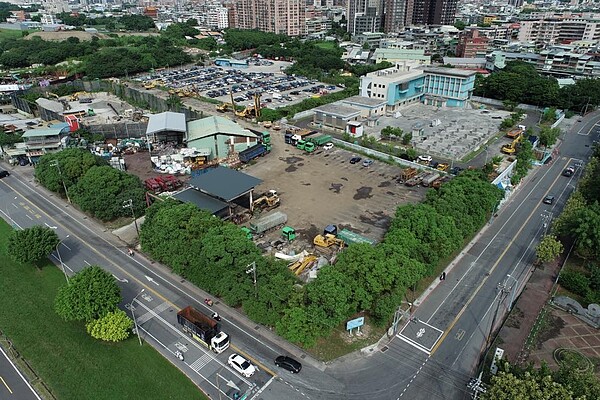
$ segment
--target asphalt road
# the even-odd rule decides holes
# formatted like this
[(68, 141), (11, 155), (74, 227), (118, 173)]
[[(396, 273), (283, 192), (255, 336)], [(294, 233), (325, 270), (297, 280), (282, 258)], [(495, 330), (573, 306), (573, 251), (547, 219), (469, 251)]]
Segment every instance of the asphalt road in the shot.
[[(123, 290), (124, 308), (135, 314), (144, 344), (151, 344), (202, 388), (212, 398), (231, 396), (234, 391), (247, 394), (251, 399), (400, 399), (462, 399), (470, 395), (464, 385), (473, 374), (493, 320), (496, 324), (525, 281), (533, 259), (533, 250), (548, 221), (563, 205), (579, 173), (570, 179), (560, 176), (564, 167), (575, 159), (586, 160), (590, 152), (591, 135), (585, 135), (600, 118), (593, 115), (565, 136), (560, 150), (562, 155), (552, 163), (535, 169), (504, 206), (498, 215), (452, 265), (444, 282), (427, 292), (428, 297), (414, 307), (411, 322), (401, 325), (398, 334), (372, 351), (351, 354), (327, 365), (315, 361), (298, 349), (274, 336), (270, 331), (253, 323), (237, 312), (216, 303), (211, 310), (202, 301), (207, 295), (161, 266), (143, 258), (141, 254), (127, 256), (125, 244), (62, 200), (47, 192), (33, 181), (31, 170), (26, 167), (16, 167), (11, 176), (0, 180), (0, 214), (15, 226), (22, 227), (44, 224), (55, 229), (62, 241), (53, 258), (69, 274), (91, 264), (101, 265), (118, 279)], [(190, 304), (207, 313), (217, 310), (223, 318), (223, 330), (231, 335), (232, 346), (225, 354), (215, 355), (185, 335), (176, 323), (176, 311)], [(259, 371), (252, 378), (244, 378), (227, 366), (227, 357), (233, 352), (241, 353), (257, 365)], [(290, 354), (302, 361), (304, 368), (300, 374), (294, 375), (276, 368), (272, 360), (279, 354)], [(558, 197), (554, 206), (541, 205), (541, 199), (550, 191)], [(183, 362), (173, 357), (178, 349), (186, 356)]]
[(0, 348), (0, 399), (9, 400), (42, 400), (32, 388), (17, 368), (8, 357), (2, 348)]

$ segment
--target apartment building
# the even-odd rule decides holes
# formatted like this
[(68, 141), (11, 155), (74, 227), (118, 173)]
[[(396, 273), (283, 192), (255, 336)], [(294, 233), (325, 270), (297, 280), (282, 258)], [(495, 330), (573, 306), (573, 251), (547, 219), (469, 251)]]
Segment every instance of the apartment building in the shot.
[(407, 22), (409, 19), (411, 23), (417, 25), (453, 25), (457, 9), (458, 0), (406, 0), (411, 4), (407, 5), (407, 9), (412, 13), (407, 15)]
[(484, 36), (480, 36), (478, 29), (465, 29), (459, 37), (456, 52), (457, 57), (464, 58), (471, 58), (479, 56), (485, 56), (488, 50), (489, 44), (489, 39)]
[(253, 29), (280, 34), (285, 34), (289, 36), (299, 36), (304, 34), (305, 26), (305, 1), (297, 0), (236, 0), (235, 5), (235, 27), (241, 29)]
[(534, 20), (526, 20), (520, 22), (521, 28), (518, 35), (519, 42), (528, 42), (537, 44), (540, 47), (544, 47), (549, 44), (569, 43), (573, 41), (584, 40), (600, 40), (600, 20), (596, 20), (574, 17), (566, 17), (562, 18), (554, 18)]
[(382, 29), (382, 18), (384, 5), (383, 0), (348, 0), (347, 5), (347, 10), (346, 14), (347, 20), (347, 31), (353, 35), (360, 34), (366, 32), (380, 32)]

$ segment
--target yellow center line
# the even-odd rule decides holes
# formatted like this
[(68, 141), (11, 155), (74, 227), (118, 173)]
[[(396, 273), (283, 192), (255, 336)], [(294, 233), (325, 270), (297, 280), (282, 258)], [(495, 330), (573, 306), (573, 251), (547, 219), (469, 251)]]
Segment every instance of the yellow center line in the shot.
[[(441, 344), (446, 338), (455, 325), (470, 305), (486, 282), (490, 277), (519, 235), (533, 216), (537, 211), (537, 207), (535, 207), (523, 224), (510, 241), (485, 277), (473, 293), (467, 302), (449, 325), (431, 351), (431, 357), (435, 353)], [(557, 182), (561, 175), (559, 174), (554, 180), (550, 188)], [(570, 158), (565, 165), (565, 167), (571, 162), (572, 158)], [(551, 189), (548, 189), (544, 195), (547, 195)]]
[(13, 394), (13, 391), (11, 389), (2, 377), (0, 375), (0, 379), (4, 385), (10, 393), (11, 394)]
[[(7, 184), (14, 192), (20, 194), (23, 199), (33, 207), (37, 209), (55, 224), (62, 227), (62, 229), (69, 233), (69, 235), (78, 239), (88, 248), (102, 259), (119, 270), (141, 286), (147, 291), (152, 293), (177, 310), (179, 307), (157, 291), (152, 287), (145, 284), (145, 282), (139, 279), (117, 264), (108, 258), (102, 253), (97, 250), (93, 247), (85, 240), (76, 234), (59, 221), (55, 219), (43, 210), (38, 207), (21, 193), (9, 184)], [(263, 370), (266, 371), (274, 377), (276, 374), (258, 361), (232, 344), (229, 344), (232, 348), (252, 361)], [(100, 236), (97, 236), (104, 242), (113, 247), (115, 246)]]

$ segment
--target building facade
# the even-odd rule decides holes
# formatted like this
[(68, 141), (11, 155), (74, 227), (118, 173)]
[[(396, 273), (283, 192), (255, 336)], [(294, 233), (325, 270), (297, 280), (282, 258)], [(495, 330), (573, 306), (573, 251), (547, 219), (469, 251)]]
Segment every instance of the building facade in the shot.
[(479, 35), (478, 29), (470, 29), (463, 31), (459, 37), (456, 49), (456, 56), (463, 58), (471, 58), (479, 56), (485, 56), (488, 51), (489, 41), (487, 37)]
[(353, 35), (360, 34), (364, 32), (377, 32), (381, 31), (383, 10), (384, 5), (383, 0), (348, 0), (347, 5), (347, 31)]
[(413, 3), (407, 8), (411, 8), (412, 15), (406, 17), (411, 17), (412, 24), (417, 25), (453, 25), (457, 9), (458, 0), (409, 0)]
[(305, 24), (305, 10), (306, 2), (299, 0), (236, 0), (235, 7), (235, 27), (241, 29), (253, 29), (291, 36), (299, 36), (304, 34)]

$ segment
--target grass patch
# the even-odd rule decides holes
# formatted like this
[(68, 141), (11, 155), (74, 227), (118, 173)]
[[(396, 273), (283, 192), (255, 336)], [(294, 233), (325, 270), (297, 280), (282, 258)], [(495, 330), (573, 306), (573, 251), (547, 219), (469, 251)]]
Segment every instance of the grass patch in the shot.
[(192, 382), (150, 346), (145, 344), (140, 348), (136, 336), (116, 344), (97, 341), (87, 334), (83, 323), (64, 322), (53, 310), (54, 298), (59, 287), (65, 283), (63, 273), (48, 261), (41, 269), (28, 265), (21, 265), (14, 262), (6, 255), (6, 242), (11, 229), (4, 221), (0, 221), (0, 294), (0, 328), (12, 342), (16, 349), (51, 390), (55, 397), (62, 400), (101, 399), (207, 399)]
[(18, 30), (4, 29), (0, 29), (0, 40), (7, 39), (19, 39), (24, 37), (23, 34), (24, 32)]
[(336, 48), (335, 42), (331, 41), (324, 41), (320, 42), (315, 42), (314, 45), (322, 49), (328, 50), (332, 50)]
[(361, 327), (361, 331), (366, 334), (361, 337), (356, 335), (356, 329), (353, 330), (354, 334), (353, 338), (349, 338), (348, 333), (345, 329), (345, 323), (336, 328), (328, 337), (320, 338), (315, 346), (306, 351), (317, 359), (324, 361), (330, 361), (347, 354), (373, 344), (377, 342), (387, 331), (387, 327), (377, 327), (369, 323), (370, 319), (367, 315), (365, 318), (365, 326)]

